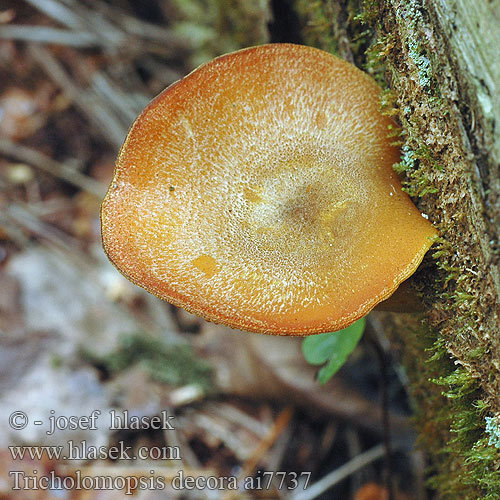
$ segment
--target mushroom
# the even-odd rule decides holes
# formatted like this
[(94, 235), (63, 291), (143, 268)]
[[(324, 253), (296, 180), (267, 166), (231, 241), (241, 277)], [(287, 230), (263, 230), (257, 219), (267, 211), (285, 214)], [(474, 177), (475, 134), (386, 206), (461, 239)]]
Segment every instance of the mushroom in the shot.
[(103, 247), (111, 261), (127, 278), (155, 295), (211, 321), (254, 332), (288, 335), (303, 335), (333, 331), (344, 328), (367, 313), (396, 290), (399, 284), (415, 271), (436, 235), (436, 230), (420, 213), (403, 191), (392, 165), (400, 160), (400, 152), (387, 136), (393, 121), (379, 112), (380, 90), (374, 81), (356, 67), (316, 48), (289, 44), (270, 44), (237, 51), (208, 62), (162, 92), (144, 110), (133, 125), (117, 158), (114, 177), (101, 209)]

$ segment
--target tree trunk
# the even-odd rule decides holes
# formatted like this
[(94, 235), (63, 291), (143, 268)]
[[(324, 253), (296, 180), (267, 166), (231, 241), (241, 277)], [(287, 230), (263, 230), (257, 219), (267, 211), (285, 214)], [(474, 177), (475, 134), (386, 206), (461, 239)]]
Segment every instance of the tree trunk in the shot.
[(442, 498), (459, 499), (500, 498), (499, 452), (495, 445), (500, 446), (500, 244), (500, 0), (365, 0), (362, 6), (356, 0), (295, 0), (293, 6), (300, 19), (305, 43), (333, 50), (384, 80), (383, 109), (397, 118), (401, 125), (402, 160), (397, 168), (403, 175), (405, 187), (416, 203), (440, 231), (440, 238), (431, 251), (425, 271), (419, 275), (419, 285), (427, 302), (430, 331), (423, 329), (405, 338), (408, 368), (413, 380), (413, 392), (420, 409), (419, 420), (423, 443), (436, 467), (433, 483)]

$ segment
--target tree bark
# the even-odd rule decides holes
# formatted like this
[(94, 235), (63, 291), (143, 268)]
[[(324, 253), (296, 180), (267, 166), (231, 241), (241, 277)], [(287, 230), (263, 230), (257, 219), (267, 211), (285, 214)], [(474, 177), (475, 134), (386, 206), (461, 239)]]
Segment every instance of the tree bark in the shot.
[(387, 88), (383, 95), (383, 109), (396, 117), (401, 125), (402, 161), (396, 168), (402, 173), (405, 187), (416, 203), (440, 231), (440, 239), (431, 250), (425, 270), (419, 277), (419, 284), (428, 307), (428, 320), (433, 330), (406, 338), (408, 367), (413, 377), (413, 392), (420, 405), (419, 426), (423, 432), (422, 441), (434, 460), (436, 471), (434, 483), (442, 498), (500, 498), (499, 453), (494, 444), (500, 445), (500, 104), (500, 0), (365, 0), (362, 4), (349, 0), (307, 2), (296, 0), (294, 6), (301, 19), (305, 41), (337, 52), (376, 75), (384, 74)]

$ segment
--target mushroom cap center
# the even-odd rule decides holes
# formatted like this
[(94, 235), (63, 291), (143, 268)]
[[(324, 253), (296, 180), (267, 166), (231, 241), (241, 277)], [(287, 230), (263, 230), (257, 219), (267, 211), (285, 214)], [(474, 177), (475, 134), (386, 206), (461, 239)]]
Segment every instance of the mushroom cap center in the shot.
[(162, 93), (146, 109), (133, 126), (119, 155), (115, 176), (102, 208), (103, 242), (109, 257), (126, 276), (158, 296), (213, 320), (244, 329), (277, 334), (303, 334), (330, 331), (344, 327), (385, 299), (416, 269), (436, 233), (403, 192), (392, 165), (399, 160), (399, 150), (391, 145), (387, 135), (391, 120), (379, 113), (379, 89), (375, 83), (358, 69), (326, 53), (313, 48), (284, 44), (256, 47), (221, 57), (203, 66)]
[[(275, 261), (281, 264), (286, 260), (298, 273), (305, 265), (312, 266), (336, 245), (339, 251), (348, 251), (348, 240), (337, 239), (340, 227), (350, 225), (358, 204), (366, 198), (368, 187), (354, 165), (351, 169), (338, 168), (342, 161), (337, 152), (324, 148), (304, 152), (282, 151), (277, 144), (277, 149), (266, 162), (253, 165), (246, 181), (242, 178), (236, 184), (236, 188), (228, 200), (228, 219), (235, 222), (228, 224), (221, 235), (222, 240), (237, 248), (251, 259), (262, 259), (265, 266)], [(272, 271), (279, 275), (281, 266)], [(356, 191), (352, 186), (357, 185)]]

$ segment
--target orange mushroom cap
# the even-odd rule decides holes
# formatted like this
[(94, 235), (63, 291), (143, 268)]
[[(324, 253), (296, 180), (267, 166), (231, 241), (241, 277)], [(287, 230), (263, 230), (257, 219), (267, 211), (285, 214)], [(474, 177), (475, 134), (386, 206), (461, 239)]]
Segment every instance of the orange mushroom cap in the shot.
[(276, 334), (302, 335), (342, 329), (367, 313), (378, 303), (389, 297), (416, 269), (437, 234), (433, 227), (419, 212), (402, 189), (392, 166), (401, 156), (387, 137), (391, 120), (379, 113), (380, 90), (371, 78), (352, 65), (316, 48), (287, 44), (270, 44), (227, 54), (204, 65), (165, 90), (147, 106), (132, 127), (117, 159), (115, 176), (102, 205), (102, 238), (107, 256), (126, 277), (155, 295), (213, 321), (244, 330)]

